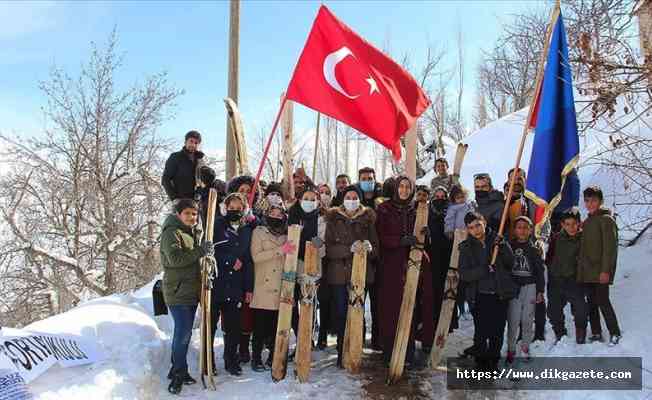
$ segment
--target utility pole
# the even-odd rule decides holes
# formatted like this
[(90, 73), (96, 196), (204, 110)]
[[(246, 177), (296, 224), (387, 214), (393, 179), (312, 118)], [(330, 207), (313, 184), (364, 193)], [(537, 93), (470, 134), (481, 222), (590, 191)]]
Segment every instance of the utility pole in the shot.
[[(230, 0), (229, 40), (229, 54), (228, 77), (228, 97), (238, 104), (238, 86), (239, 64), (239, 26), (240, 0)], [(235, 136), (227, 117), (226, 154), (226, 175), (225, 177), (227, 181), (233, 177), (236, 173), (236, 154), (234, 137)]]

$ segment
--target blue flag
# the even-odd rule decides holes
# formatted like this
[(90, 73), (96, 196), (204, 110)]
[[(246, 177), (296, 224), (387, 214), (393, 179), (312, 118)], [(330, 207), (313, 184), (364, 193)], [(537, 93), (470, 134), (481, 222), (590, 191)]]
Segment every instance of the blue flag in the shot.
[(526, 196), (534, 201), (537, 206), (536, 223), (538, 228), (548, 219), (557, 205), (563, 200), (565, 208), (577, 204), (579, 199), (579, 183), (575, 169), (579, 160), (579, 142), (574, 102), (571, 69), (569, 63), (567, 39), (561, 14), (559, 11), (552, 23), (551, 39), (543, 78), (539, 95), (532, 106), (536, 113), (529, 122), (535, 129), (535, 133), (526, 186)]

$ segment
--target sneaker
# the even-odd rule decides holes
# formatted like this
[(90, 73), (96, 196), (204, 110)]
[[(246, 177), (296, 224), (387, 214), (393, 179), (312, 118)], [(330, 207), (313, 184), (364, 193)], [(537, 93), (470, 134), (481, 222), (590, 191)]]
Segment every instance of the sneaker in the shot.
[(508, 351), (506, 357), (506, 364), (511, 365), (514, 363), (515, 357), (515, 351)]
[(529, 349), (529, 346), (526, 344), (521, 344), (521, 352), (523, 355), (526, 361), (529, 361), (531, 357)]
[(601, 334), (592, 334), (589, 339), (590, 344), (591, 343), (596, 342), (603, 342), (603, 338)]
[(169, 393), (176, 395), (179, 395), (182, 389), (183, 385), (183, 377), (178, 374), (173, 376), (169, 385), (168, 388)]
[(262, 362), (261, 358), (257, 357), (259, 358), (254, 357), (251, 362), (251, 367), (253, 371), (258, 372), (264, 372), (266, 369)]
[(610, 346), (614, 346), (618, 344), (621, 337), (621, 335), (611, 335), (609, 344)]
[(227, 372), (232, 375), (235, 376), (240, 376), (242, 375), (242, 371), (238, 364), (234, 365), (230, 365), (228, 369), (227, 367)]
[[(190, 376), (188, 372), (186, 372), (182, 377), (183, 384), (186, 385), (192, 385), (197, 383), (197, 382), (194, 378)], [(216, 371), (214, 369), (213, 371), (213, 375), (216, 375)]]

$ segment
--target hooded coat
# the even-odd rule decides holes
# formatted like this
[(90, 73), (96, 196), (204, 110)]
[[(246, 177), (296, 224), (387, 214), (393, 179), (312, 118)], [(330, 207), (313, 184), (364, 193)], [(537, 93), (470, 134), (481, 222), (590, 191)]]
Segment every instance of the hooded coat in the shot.
[(198, 303), (199, 299), (201, 282), (200, 277), (200, 266), (199, 261), (202, 255), (199, 244), (201, 239), (201, 230), (184, 225), (175, 214), (170, 214), (165, 220), (162, 227), (160, 250), (160, 257), (163, 270), (163, 293), (167, 305), (194, 305)]

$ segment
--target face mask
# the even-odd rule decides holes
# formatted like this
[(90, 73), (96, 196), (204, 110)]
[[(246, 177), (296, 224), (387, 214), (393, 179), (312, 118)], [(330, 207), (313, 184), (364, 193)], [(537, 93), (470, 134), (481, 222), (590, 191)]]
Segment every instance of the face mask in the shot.
[(434, 199), (432, 202), (434, 207), (439, 210), (443, 209), (446, 205), (447, 203), (446, 199)]
[(239, 221), (243, 216), (243, 212), (236, 210), (227, 210), (226, 214), (225, 218), (226, 216), (227, 221), (231, 222), (231, 223)]
[(367, 192), (371, 192), (373, 191), (375, 186), (375, 182), (373, 181), (361, 181), (360, 184), (362, 191)]
[(271, 205), (282, 205), (283, 201), (281, 196), (277, 194), (274, 193), (267, 196), (268, 203)]
[(302, 208), (304, 212), (309, 213), (313, 211), (317, 208), (317, 202), (315, 201), (306, 200), (302, 200), (300, 204), (301, 204), (301, 208)]
[(344, 200), (343, 204), (346, 210), (350, 212), (353, 211), (357, 210), (359, 208), (360, 202), (359, 200)]
[(487, 198), (489, 196), (489, 192), (487, 191), (475, 191), (475, 194), (476, 198), (481, 199)]
[(325, 194), (321, 194), (320, 197), (322, 204), (326, 205), (330, 204), (331, 198), (331, 196), (327, 194), (323, 193)]
[(271, 217), (267, 217), (267, 223), (270, 228), (276, 229), (281, 228), (284, 224), (285, 220), (281, 218)]

